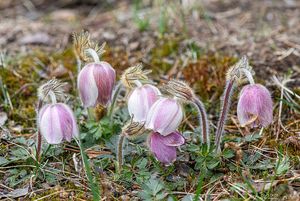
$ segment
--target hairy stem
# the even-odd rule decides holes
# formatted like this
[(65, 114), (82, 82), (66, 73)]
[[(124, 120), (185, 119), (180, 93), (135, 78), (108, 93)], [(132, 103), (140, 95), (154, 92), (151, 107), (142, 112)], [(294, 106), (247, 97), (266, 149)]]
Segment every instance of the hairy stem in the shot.
[(52, 104), (56, 104), (57, 102), (55, 93), (51, 90), (48, 92), (48, 94), (50, 97)]
[(209, 126), (207, 118), (207, 114), (205, 108), (203, 104), (198, 98), (194, 97), (193, 100), (193, 102), (196, 106), (198, 110), (199, 115), (199, 123), (201, 128), (202, 136), (202, 140), (203, 144), (205, 144), (209, 145)]
[(242, 71), (247, 78), (249, 82), (251, 85), (255, 84), (255, 82), (252, 75), (250, 71), (244, 68), (239, 69)]
[(112, 101), (109, 109), (108, 116), (110, 120), (112, 120), (113, 112), (117, 98), (121, 90), (122, 86), (123, 86), (121, 82), (119, 82), (116, 86), (114, 93), (113, 91)]
[(125, 136), (126, 135), (121, 134), (119, 137), (118, 146), (117, 154), (118, 168), (119, 173), (122, 169), (123, 161), (123, 147)]
[(40, 162), (40, 157), (41, 159), (40, 154), (41, 156), (42, 141), (42, 137), (40, 131), (38, 131), (37, 138), (37, 145), (36, 156), (37, 162)]
[(86, 48), (86, 53), (88, 53), (93, 59), (95, 63), (99, 63), (100, 61), (99, 57), (97, 53), (94, 49), (90, 48), (88, 48), (87, 50)]
[(222, 151), (220, 149), (221, 140), (223, 133), (224, 127), (227, 117), (229, 108), (230, 108), (231, 103), (231, 99), (232, 93), (234, 89), (234, 84), (235, 80), (233, 79), (229, 81), (228, 81), (225, 88), (223, 95), (223, 100), (222, 105), (221, 114), (219, 118), (216, 134), (216, 136), (215, 143), (217, 152), (218, 152)]
[[(36, 159), (39, 164), (40, 160), (40, 156), (42, 144), (42, 138), (39, 128), (39, 123), (37, 119), (37, 139), (36, 155)], [(42, 107), (43, 103), (43, 102), (44, 101), (40, 100), (39, 99), (36, 111), (37, 118), (38, 120), (39, 116), (39, 112)]]

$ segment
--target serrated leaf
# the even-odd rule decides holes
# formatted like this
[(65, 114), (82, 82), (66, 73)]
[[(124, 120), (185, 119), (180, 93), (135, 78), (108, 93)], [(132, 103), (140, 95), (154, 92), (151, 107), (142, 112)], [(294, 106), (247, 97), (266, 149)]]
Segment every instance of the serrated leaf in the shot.
[(235, 154), (234, 150), (230, 149), (225, 149), (222, 154), (223, 157), (227, 159), (229, 159), (235, 156)]
[(280, 158), (277, 162), (276, 173), (277, 175), (281, 175), (285, 173), (289, 170), (290, 166), (289, 158), (287, 157), (282, 157), (284, 158)]
[(3, 166), (9, 163), (9, 162), (6, 158), (2, 157), (0, 157), (0, 166)]

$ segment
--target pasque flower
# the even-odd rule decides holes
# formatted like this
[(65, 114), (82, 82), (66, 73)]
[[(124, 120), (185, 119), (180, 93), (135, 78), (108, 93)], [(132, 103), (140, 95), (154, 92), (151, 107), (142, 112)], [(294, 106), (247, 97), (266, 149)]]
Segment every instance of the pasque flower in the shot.
[(181, 145), (184, 144), (185, 140), (179, 132), (175, 131), (166, 136), (163, 136), (159, 133), (155, 132), (151, 133), (151, 134), (149, 138), (149, 146), (152, 153), (153, 153), (157, 160), (158, 160), (166, 165), (167, 165), (175, 161), (177, 156), (176, 152), (176, 148)]
[(161, 135), (165, 136), (175, 131), (180, 124), (183, 118), (183, 112), (182, 107), (180, 104), (177, 100), (173, 98), (169, 98), (161, 97), (153, 104), (148, 113), (145, 127), (161, 134)]
[(273, 105), (271, 95), (267, 88), (259, 84), (249, 84), (244, 87), (241, 92), (238, 103), (237, 110), (238, 119), (241, 125), (244, 126), (248, 125), (254, 127), (260, 126), (265, 127), (272, 123), (273, 115)]
[(146, 121), (147, 114), (151, 107), (154, 103), (159, 97), (157, 97), (161, 94), (159, 90), (159, 89), (154, 86), (149, 84), (147, 84), (139, 86), (132, 91), (128, 99), (128, 109), (130, 116), (134, 119), (132, 120), (138, 122), (142, 122)]
[(112, 93), (115, 83), (116, 75), (114, 70), (109, 63), (102, 61), (93, 63), (87, 64), (80, 72), (78, 76), (78, 87), (80, 95), (82, 102), (85, 107), (93, 107), (99, 104), (105, 106), (109, 103), (111, 99)]
[(198, 111), (198, 117), (201, 130), (201, 141), (209, 146), (209, 140), (210, 142), (209, 135), (209, 124), (208, 122), (206, 110), (203, 103), (202, 102), (195, 94), (192, 88), (189, 87), (188, 84), (182, 81), (178, 80), (170, 80), (165, 86), (165, 90), (169, 93), (173, 95), (175, 97), (183, 101), (184, 102), (188, 102), (193, 103), (196, 107)]
[(70, 141), (74, 137), (78, 136), (78, 130), (76, 122), (75, 117), (71, 109), (66, 104), (60, 103), (54, 103), (50, 104), (47, 104), (42, 107), (38, 115), (38, 122), (39, 128), (41, 133), (49, 144), (58, 144), (62, 142), (63, 140)]

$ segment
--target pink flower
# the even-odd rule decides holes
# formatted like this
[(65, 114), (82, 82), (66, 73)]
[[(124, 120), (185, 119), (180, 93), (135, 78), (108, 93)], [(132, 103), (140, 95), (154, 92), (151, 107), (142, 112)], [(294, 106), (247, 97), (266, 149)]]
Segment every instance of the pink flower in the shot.
[(50, 144), (58, 144), (62, 142), (63, 140), (70, 141), (74, 137), (78, 136), (78, 130), (76, 122), (75, 117), (71, 109), (66, 104), (60, 103), (56, 103), (54, 104), (48, 104), (42, 107), (42, 108), (39, 113), (38, 118), (38, 122), (41, 134), (45, 137), (46, 141)]
[(260, 126), (265, 127), (272, 123), (273, 115), (273, 105), (271, 95), (267, 88), (259, 84), (254, 84), (252, 85), (248, 85), (243, 88), (240, 94), (240, 95), (237, 108), (237, 113), (238, 119), (241, 125), (243, 126), (250, 125), (251, 127), (255, 127)]
[(179, 132), (175, 131), (166, 136), (163, 136), (156, 132), (154, 132), (150, 135), (149, 142), (150, 149), (156, 158), (158, 160), (163, 163), (167, 165), (173, 163), (176, 159), (176, 147), (183, 145), (185, 141), (181, 134)]
[(157, 132), (165, 136), (177, 130), (177, 129), (181, 122), (183, 118), (183, 111), (181, 106), (175, 99), (171, 98), (160, 98), (153, 104), (148, 113), (145, 126), (147, 129), (151, 129), (155, 132)]
[(161, 94), (158, 88), (149, 84), (145, 84), (145, 85), (135, 88), (130, 95), (128, 101), (128, 109), (130, 116), (132, 116), (134, 121), (138, 122), (142, 122), (146, 121), (146, 119), (148, 112), (150, 108), (158, 98), (159, 95)]
[(80, 95), (82, 102), (85, 107), (93, 107), (99, 104), (106, 106), (110, 102), (115, 82), (116, 76), (115, 71), (108, 62), (102, 62), (96, 63), (91, 63), (86, 65), (81, 71), (78, 76), (78, 87)]

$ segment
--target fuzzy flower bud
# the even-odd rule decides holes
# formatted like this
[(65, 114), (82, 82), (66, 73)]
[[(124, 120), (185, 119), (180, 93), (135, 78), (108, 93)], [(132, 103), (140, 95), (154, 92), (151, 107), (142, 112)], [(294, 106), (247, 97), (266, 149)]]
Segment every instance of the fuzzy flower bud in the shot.
[(41, 134), (45, 137), (46, 141), (50, 144), (58, 144), (62, 142), (63, 140), (70, 141), (73, 137), (77, 137), (78, 135), (78, 130), (76, 122), (75, 117), (71, 109), (66, 104), (60, 103), (57, 103), (53, 104), (47, 104), (43, 106), (39, 113), (38, 118), (38, 123), (40, 130)]
[(96, 53), (97, 55), (101, 55), (105, 52), (104, 48), (106, 44), (105, 42), (100, 46), (94, 41), (93, 40), (92, 41), (89, 33), (85, 31), (83, 31), (79, 33), (73, 33), (73, 46), (75, 53), (81, 60), (85, 62), (92, 61), (92, 58), (87, 55), (85, 50), (90, 48), (93, 49)]
[(144, 123), (134, 122), (132, 120), (122, 128), (122, 134), (128, 138), (133, 138), (140, 135), (141, 134), (143, 134), (145, 132)]
[(127, 68), (124, 72), (121, 77), (121, 81), (125, 87), (132, 88), (134, 83), (138, 80), (139, 81), (144, 81), (148, 80), (148, 79), (147, 75), (152, 71), (150, 70), (143, 70), (142, 64), (137, 64), (137, 65)]
[[(226, 74), (226, 79), (227, 81), (234, 80), (238, 82), (238, 83), (242, 83), (243, 82), (245, 77), (247, 77), (250, 82), (252, 82), (252, 76), (254, 73), (251, 66), (249, 64), (248, 58), (245, 56), (243, 56), (237, 63), (229, 68)], [(249, 79), (250, 77), (250, 81)]]
[(192, 89), (184, 82), (179, 80), (170, 80), (165, 86), (165, 90), (172, 95), (184, 101), (193, 101), (194, 97), (194, 93)]
[(85, 107), (93, 107), (99, 104), (106, 106), (110, 102), (115, 82), (116, 76), (115, 71), (108, 62), (103, 62), (91, 63), (86, 65), (80, 72), (78, 78), (78, 86), (82, 102)]
[(149, 84), (145, 84), (134, 89), (130, 95), (128, 101), (128, 110), (130, 115), (133, 119), (133, 121), (142, 122), (146, 121), (147, 114), (151, 107), (154, 103), (159, 97), (160, 93), (159, 89), (154, 86)]
[(164, 136), (165, 136), (175, 131), (180, 124), (183, 118), (183, 111), (182, 107), (178, 101), (172, 98), (160, 98), (153, 104), (148, 113), (145, 126), (147, 129), (151, 129), (155, 132), (157, 132)]
[[(64, 91), (64, 87), (68, 84), (66, 83), (64, 83), (56, 79), (51, 79), (44, 84), (42, 85), (38, 88), (38, 99), (44, 102), (50, 102), (53, 97), (51, 97), (54, 96), (56, 100), (60, 100), (62, 101), (64, 100), (66, 96)], [(52, 94), (52, 96), (50, 95)]]
[(184, 144), (185, 140), (179, 132), (175, 131), (166, 136), (162, 136), (162, 135), (156, 132), (154, 132), (150, 135), (149, 139), (149, 143), (150, 151), (153, 153), (157, 160), (158, 160), (166, 165), (168, 165), (172, 163), (176, 160), (176, 147), (177, 147)]
[(237, 110), (238, 119), (241, 125), (244, 126), (250, 125), (248, 126), (255, 127), (260, 126), (265, 127), (272, 123), (273, 115), (273, 105), (271, 95), (267, 88), (259, 84), (254, 84), (252, 85), (246, 85), (241, 91), (238, 103)]

